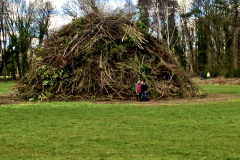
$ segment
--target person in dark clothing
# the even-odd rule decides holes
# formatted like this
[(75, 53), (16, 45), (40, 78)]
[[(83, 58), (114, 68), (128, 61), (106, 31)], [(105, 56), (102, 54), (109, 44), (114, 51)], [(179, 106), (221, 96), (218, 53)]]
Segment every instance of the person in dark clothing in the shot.
[(145, 83), (144, 82), (143, 80), (141, 83), (142, 100), (144, 101), (144, 100), (148, 101), (148, 98), (146, 93), (147, 89), (147, 87)]
[(204, 73), (202, 71), (200, 74), (201, 78), (201, 80), (204, 79)]

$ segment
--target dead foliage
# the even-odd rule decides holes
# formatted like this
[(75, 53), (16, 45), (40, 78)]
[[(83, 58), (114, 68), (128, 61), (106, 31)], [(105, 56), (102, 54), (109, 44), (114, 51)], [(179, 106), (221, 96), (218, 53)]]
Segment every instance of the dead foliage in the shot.
[(152, 98), (157, 99), (162, 97), (171, 96), (189, 97), (197, 95), (199, 88), (192, 83), (180, 70), (173, 56), (165, 50), (161, 44), (157, 39), (141, 30), (139, 25), (133, 22), (121, 15), (117, 15), (105, 16), (92, 13), (84, 17), (80, 18), (65, 26), (51, 36), (37, 52), (37, 56), (27, 77), (23, 81), (19, 89), (21, 98), (30, 99), (32, 98), (41, 100), (48, 99), (92, 99), (110, 99), (114, 98), (127, 99), (132, 97), (135, 93), (135, 83), (140, 79), (144, 80), (148, 86), (148, 95)]

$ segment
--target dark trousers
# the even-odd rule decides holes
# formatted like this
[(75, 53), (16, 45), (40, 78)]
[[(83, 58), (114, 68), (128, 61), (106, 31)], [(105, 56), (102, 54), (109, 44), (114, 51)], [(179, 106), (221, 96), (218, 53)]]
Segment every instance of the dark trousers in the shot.
[(143, 102), (144, 100), (148, 101), (148, 98), (146, 92), (142, 92), (142, 98)]
[(141, 100), (141, 95), (143, 94), (139, 93), (140, 94), (135, 96), (137, 96), (137, 101), (138, 99)]

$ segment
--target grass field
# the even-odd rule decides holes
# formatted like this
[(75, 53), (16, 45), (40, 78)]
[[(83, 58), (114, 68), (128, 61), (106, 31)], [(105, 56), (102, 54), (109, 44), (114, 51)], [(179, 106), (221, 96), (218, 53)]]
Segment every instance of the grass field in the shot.
[(240, 94), (240, 85), (199, 85), (205, 92), (210, 93), (219, 93), (234, 94)]
[(0, 151), (1, 159), (105, 159), (235, 159), (240, 158), (240, 139), (239, 135), (240, 131), (240, 110), (239, 108), (240, 100), (225, 102), (219, 102), (206, 105), (196, 105), (192, 104), (176, 105), (152, 106), (145, 106), (129, 104), (110, 104), (100, 105), (88, 103), (59, 102), (35, 104), (23, 104), (2, 106), (0, 109)]
[[(190, 103), (178, 105), (174, 104), (159, 105), (133, 104), (97, 104), (78, 102), (27, 103), (10, 105), (2, 105), (0, 108), (0, 159), (8, 160), (23, 159), (111, 159), (205, 159), (210, 159), (235, 160), (240, 159), (240, 104), (240, 100), (236, 100), (217, 102), (209, 102), (205, 104), (192, 104)], [(224, 86), (201, 85), (207, 92), (214, 93), (229, 93), (238, 94), (237, 89), (238, 86)]]
[(9, 90), (10, 92), (15, 82), (14, 81), (10, 81), (8, 82), (0, 82), (0, 94), (7, 93), (9, 93)]

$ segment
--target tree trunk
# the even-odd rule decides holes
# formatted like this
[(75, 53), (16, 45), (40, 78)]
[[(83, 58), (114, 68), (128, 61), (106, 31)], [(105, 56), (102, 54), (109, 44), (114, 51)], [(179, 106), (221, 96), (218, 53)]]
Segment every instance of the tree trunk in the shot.
[(21, 63), (20, 65), (19, 57), (19, 53), (16, 53), (16, 61), (19, 75), (20, 79), (22, 78)]

